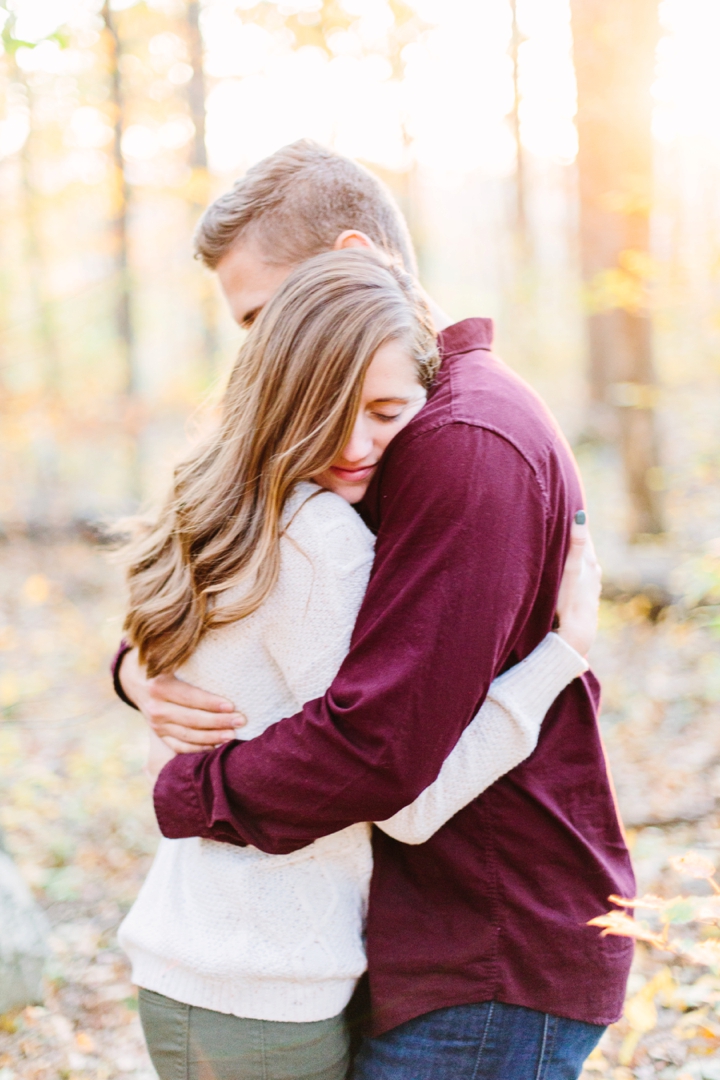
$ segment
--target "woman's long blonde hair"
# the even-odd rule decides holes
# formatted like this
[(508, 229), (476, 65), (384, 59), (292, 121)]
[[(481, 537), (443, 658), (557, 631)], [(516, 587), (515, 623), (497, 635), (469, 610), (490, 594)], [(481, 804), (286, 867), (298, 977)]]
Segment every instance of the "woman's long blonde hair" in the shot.
[[(124, 629), (150, 676), (174, 670), (188, 658), (207, 631), (251, 614), (262, 603), (278, 579), (283, 506), (296, 483), (323, 473), (348, 442), (358, 409), (365, 373), (376, 351), (389, 340), (401, 340), (417, 365), (419, 383), (431, 385), (440, 362), (427, 308), (407, 275), (371, 252), (353, 249), (319, 255), (297, 267), (266, 306), (241, 348), (224, 394), (218, 428), (176, 468), (171, 491), (155, 523), (130, 543), (126, 556), (131, 602)], [(242, 582), (241, 599), (222, 604), (218, 594)]]

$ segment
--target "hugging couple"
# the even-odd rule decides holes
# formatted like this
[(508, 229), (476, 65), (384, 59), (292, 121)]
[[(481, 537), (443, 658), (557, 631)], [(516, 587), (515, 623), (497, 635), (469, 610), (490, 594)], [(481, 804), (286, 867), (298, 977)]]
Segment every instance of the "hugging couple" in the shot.
[(177, 467), (169, 494), (154, 522), (139, 527), (127, 550), (129, 610), (115, 672), (117, 692), (149, 718), (155, 808), (163, 838), (146, 882), (119, 932), (140, 989), (140, 1014), (154, 1066), (166, 1080), (572, 1080), (607, 1025), (620, 1015), (633, 943), (586, 926), (614, 893), (632, 896), (634, 885), (596, 722), (599, 688), (584, 659), (594, 635), (600, 577), (584, 522), (582, 491), (571, 453), (541, 401), (491, 353), (492, 323), (475, 317), (451, 326), (420, 290), (407, 226), (388, 191), (362, 167), (304, 140), (263, 160), (206, 211), (196, 234), (197, 253), (217, 274), (236, 321), (247, 330), (213, 432)]

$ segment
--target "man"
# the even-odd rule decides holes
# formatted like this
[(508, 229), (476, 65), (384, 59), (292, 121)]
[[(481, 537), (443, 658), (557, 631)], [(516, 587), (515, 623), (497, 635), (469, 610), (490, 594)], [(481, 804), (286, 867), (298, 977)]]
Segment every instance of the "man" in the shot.
[[(551, 626), (572, 516), (582, 505), (582, 493), (569, 450), (537, 397), (492, 355), (490, 321), (474, 319), (441, 329), (442, 370), (428, 403), (376, 463), (371, 446), (359, 448), (347, 470), (375, 468), (361, 512), (378, 537), (373, 572), (347, 659), (326, 695), (248, 743), (232, 741), (203, 755), (179, 755), (164, 768), (154, 790), (160, 829), (169, 837), (199, 836), (285, 854), (355, 822), (388, 818), (430, 784), (498, 673), (527, 656)], [(572, 1080), (603, 1027), (620, 1015), (632, 945), (623, 939), (601, 939), (586, 921), (606, 907), (608, 895), (634, 889), (597, 729), (598, 685), (591, 675), (570, 685), (548, 713), (536, 752), (419, 847), (406, 847), (376, 832), (367, 940), (373, 1026), (356, 1063), (357, 1080), (443, 1078)], [(197, 251), (216, 270), (237, 322), (247, 326), (297, 263), (327, 248), (376, 245), (414, 270), (412, 250), (401, 215), (379, 182), (352, 163), (303, 141), (261, 163), (208, 210), (197, 232)], [(140, 706), (171, 746), (217, 742), (238, 722), (227, 704), (167, 676), (147, 682), (132, 653), (117, 671), (125, 697)]]

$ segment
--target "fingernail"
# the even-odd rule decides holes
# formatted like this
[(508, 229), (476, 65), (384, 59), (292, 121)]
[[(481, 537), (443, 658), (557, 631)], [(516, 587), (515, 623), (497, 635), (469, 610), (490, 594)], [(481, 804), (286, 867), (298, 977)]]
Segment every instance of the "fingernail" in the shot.
[(574, 519), (575, 523), (582, 525), (586, 523), (586, 514), (584, 510), (580, 510), (576, 512)]
[(230, 702), (225, 702), (220, 705), (220, 710), (224, 712), (234, 712), (234, 707)]

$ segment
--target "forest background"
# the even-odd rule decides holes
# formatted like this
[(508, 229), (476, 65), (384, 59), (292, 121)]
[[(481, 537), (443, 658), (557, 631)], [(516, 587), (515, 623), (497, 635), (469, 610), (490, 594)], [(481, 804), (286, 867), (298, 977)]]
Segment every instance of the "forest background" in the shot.
[[(681, 883), (667, 861), (692, 846), (717, 862), (720, 761), (720, 188), (720, 9), (714, 0), (193, 0), (4, 0), (0, 5), (0, 668), (0, 817), (5, 845), (47, 913), (53, 931), (42, 1002), (0, 1017), (0, 1078), (152, 1077), (139, 1032), (135, 993), (113, 934), (141, 882), (157, 837), (144, 777), (142, 722), (112, 698), (105, 668), (120, 633), (123, 588), (102, 544), (105, 526), (162, 490), (173, 461), (196, 427), (198, 405), (216, 395), (242, 336), (222, 304), (214, 277), (192, 260), (191, 233), (203, 207), (255, 161), (295, 138), (312, 137), (360, 160), (388, 182), (409, 219), (425, 286), (452, 317), (493, 316), (498, 353), (544, 396), (577, 453), (605, 578), (601, 634), (591, 660), (604, 685), (602, 724), (642, 891), (710, 893), (707, 877)], [(720, 1079), (720, 969), (639, 944), (625, 1015), (587, 1065), (587, 1076)], [(677, 920), (705, 942), (717, 938), (716, 924)]]

